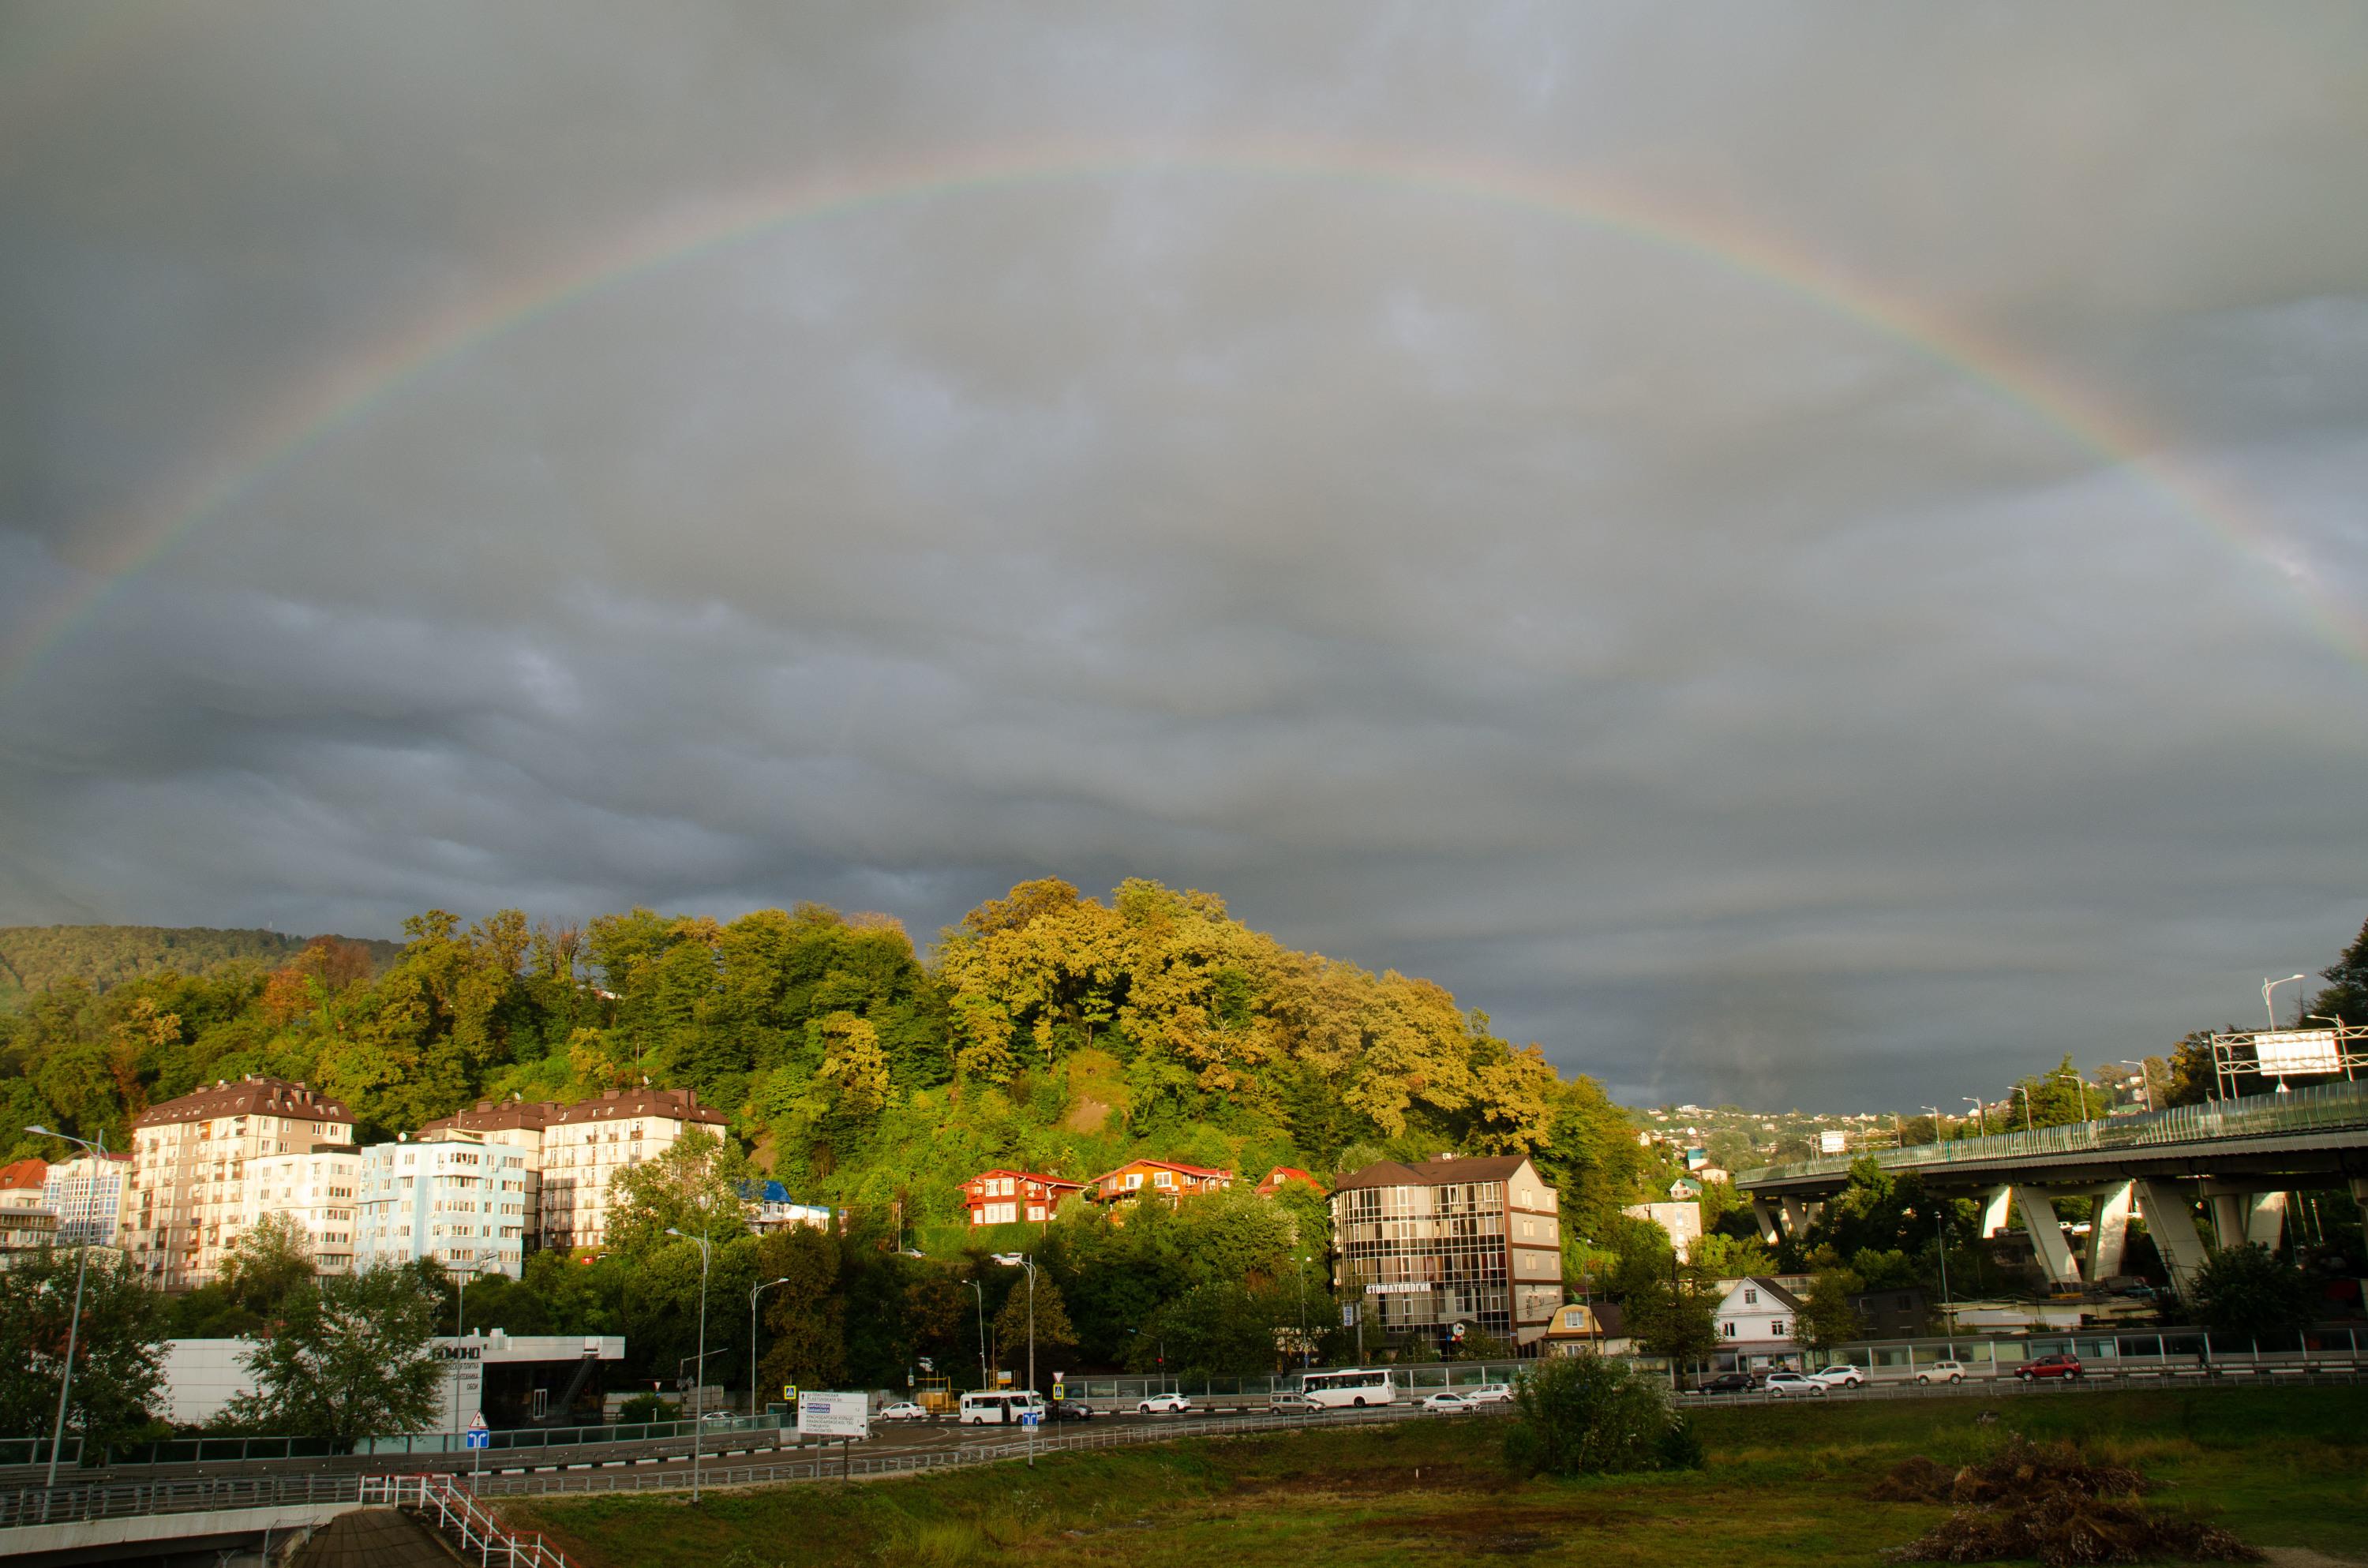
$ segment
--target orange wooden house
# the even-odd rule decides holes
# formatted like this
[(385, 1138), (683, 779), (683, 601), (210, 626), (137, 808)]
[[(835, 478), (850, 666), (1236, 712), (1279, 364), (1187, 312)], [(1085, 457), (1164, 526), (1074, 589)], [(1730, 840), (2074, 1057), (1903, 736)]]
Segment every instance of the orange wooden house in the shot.
[(1084, 1183), (1042, 1174), (1008, 1169), (994, 1169), (977, 1175), (962, 1185), (972, 1226), (1049, 1221), (1061, 1200), (1069, 1194), (1083, 1189)]
[(1172, 1205), (1183, 1196), (1231, 1187), (1235, 1179), (1235, 1172), (1154, 1159), (1135, 1159), (1092, 1179), (1086, 1185), (1086, 1196), (1091, 1201), (1109, 1202), (1148, 1195), (1162, 1197)]

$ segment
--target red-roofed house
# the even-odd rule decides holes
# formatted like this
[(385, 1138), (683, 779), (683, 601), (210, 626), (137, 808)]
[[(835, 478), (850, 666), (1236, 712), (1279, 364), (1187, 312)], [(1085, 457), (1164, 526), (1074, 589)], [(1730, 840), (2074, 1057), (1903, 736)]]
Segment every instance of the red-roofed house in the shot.
[(1171, 1205), (1187, 1194), (1216, 1190), (1233, 1185), (1235, 1172), (1167, 1161), (1136, 1159), (1088, 1181), (1085, 1195), (1092, 1201), (1109, 1202), (1150, 1193), (1165, 1198)]
[(962, 1185), (972, 1226), (1049, 1221), (1061, 1199), (1083, 1188), (1083, 1183), (1038, 1173), (996, 1168), (980, 1174)]
[(1261, 1198), (1270, 1197), (1287, 1184), (1294, 1181), (1304, 1184), (1319, 1196), (1327, 1195), (1324, 1185), (1309, 1173), (1297, 1167), (1277, 1166), (1257, 1186), (1256, 1192)]

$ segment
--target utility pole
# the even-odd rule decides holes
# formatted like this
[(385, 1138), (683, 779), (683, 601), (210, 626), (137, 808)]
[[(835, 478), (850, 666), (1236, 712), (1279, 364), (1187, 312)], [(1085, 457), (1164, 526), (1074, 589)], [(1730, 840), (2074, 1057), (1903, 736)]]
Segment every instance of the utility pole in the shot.
[[(55, 1488), (78, 1339), (79, 1320), (84, 1296), (90, 1242), (85, 1229), (78, 1253), (75, 1293), (70, 1317), (69, 1336), (63, 1368), (60, 1392), (45, 1485), (50, 1491)], [(95, 1152), (102, 1161), (106, 1153), (103, 1131), (95, 1143), (34, 1125), (25, 1130), (37, 1135), (56, 1138)], [(44, 1517), (50, 1498), (44, 1494)]]
[(699, 1353), (694, 1370), (694, 1402), (691, 1449), (691, 1472), (694, 1506), (699, 1504), (700, 1497), (700, 1462), (703, 1434), (703, 1401), (707, 1286), (712, 1253), (709, 1235), (704, 1232), (697, 1237), (688, 1237), (677, 1228), (668, 1227), (665, 1233), (679, 1238), (697, 1240), (701, 1247), (702, 1267), (698, 1335)]

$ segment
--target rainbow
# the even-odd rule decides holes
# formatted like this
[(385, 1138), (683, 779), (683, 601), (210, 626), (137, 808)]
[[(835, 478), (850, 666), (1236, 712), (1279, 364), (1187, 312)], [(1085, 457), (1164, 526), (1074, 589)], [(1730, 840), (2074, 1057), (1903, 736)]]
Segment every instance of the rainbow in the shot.
[(2327, 591), (2301, 557), (2247, 502), (2174, 458), (2130, 417), (2076, 389), (2029, 356), (1859, 280), (1779, 239), (1702, 215), (1678, 211), (1609, 184), (1402, 153), (1266, 143), (1235, 150), (1148, 150), (1091, 155), (1037, 149), (940, 156), (837, 179), (765, 187), (677, 211), (555, 268), (523, 276), (451, 312), (398, 334), (289, 392), (225, 460), (107, 532), (123, 541), (0, 644), (0, 690), (25, 677), (120, 585), (159, 559), (179, 540), (318, 446), (481, 346), (624, 283), (780, 230), (878, 207), (1170, 172), (1273, 182), (1338, 182), (1514, 209), (1619, 236), (1764, 283), (1927, 358), (2052, 428), (2075, 446), (2136, 477), (2168, 506), (2263, 564), (2300, 598), (2309, 628), (2336, 649), (2368, 664), (2368, 630)]

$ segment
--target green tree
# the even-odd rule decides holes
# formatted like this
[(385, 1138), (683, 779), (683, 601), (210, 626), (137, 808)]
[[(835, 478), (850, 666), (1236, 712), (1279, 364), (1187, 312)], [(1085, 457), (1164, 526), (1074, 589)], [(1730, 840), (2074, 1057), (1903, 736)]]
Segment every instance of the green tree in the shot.
[(225, 1408), (226, 1426), (324, 1439), (342, 1452), (362, 1441), (428, 1429), (437, 1421), (441, 1374), (429, 1348), (443, 1314), (442, 1270), (427, 1261), (368, 1268), (355, 1275), (325, 1277), (314, 1292), (299, 1292), (286, 1302), (286, 1316), (269, 1337), (246, 1355), (244, 1365), (256, 1386)]
[(279, 1313), (291, 1297), (312, 1288), (315, 1277), (312, 1236), (302, 1221), (286, 1213), (275, 1211), (266, 1214), (228, 1248), (219, 1274), (224, 1295), (235, 1306), (266, 1320)]
[(1842, 1344), (1862, 1337), (1865, 1332), (1864, 1319), (1849, 1299), (1865, 1290), (1865, 1282), (1858, 1274), (1843, 1268), (1824, 1268), (1815, 1275), (1792, 1324), (1793, 1341), (1822, 1356)]
[[(108, 1444), (123, 1440), (147, 1424), (162, 1384), (161, 1348), (165, 1331), (162, 1300), (110, 1254), (94, 1251), (85, 1278), (79, 1327), (74, 1333), (74, 1372), (67, 1428), (89, 1438), (90, 1460)], [(0, 1432), (48, 1436), (52, 1429), (75, 1297), (78, 1249), (43, 1248), (0, 1268)]]
[(1587, 1353), (1573, 1357), (1543, 1358), (1514, 1385), (1514, 1421), (1505, 1436), (1505, 1459), (1516, 1474), (1571, 1476), (1681, 1467), (1700, 1460), (1665, 1385), (1623, 1362)]
[(2298, 1330), (2309, 1324), (2314, 1312), (2308, 1279), (2302, 1270), (2282, 1261), (2265, 1249), (2243, 1243), (2213, 1249), (2187, 1284), (2187, 1301), (2193, 1319), (2207, 1329), (2258, 1337)]
[(666, 1245), (670, 1227), (690, 1237), (704, 1234), (718, 1244), (746, 1233), (743, 1196), (763, 1179), (736, 1143), (700, 1129), (690, 1129), (655, 1159), (617, 1168), (610, 1180), (612, 1209), (608, 1233), (612, 1248), (632, 1256)]
[[(1060, 1356), (1076, 1347), (1077, 1337), (1057, 1282), (1040, 1267), (1035, 1280), (1032, 1313), (1033, 1335), (1039, 1375), (1061, 1364)], [(1022, 1370), (1027, 1367), (1030, 1328), (1030, 1290), (1025, 1278), (1014, 1283), (994, 1320), (993, 1331), (997, 1364)]]
[(790, 1282), (765, 1293), (762, 1320), (773, 1338), (761, 1361), (760, 1381), (768, 1385), (834, 1386), (846, 1372), (845, 1302), (837, 1288), (842, 1262), (837, 1237), (801, 1226), (760, 1238), (758, 1248), (758, 1275), (764, 1279), (785, 1278)]

